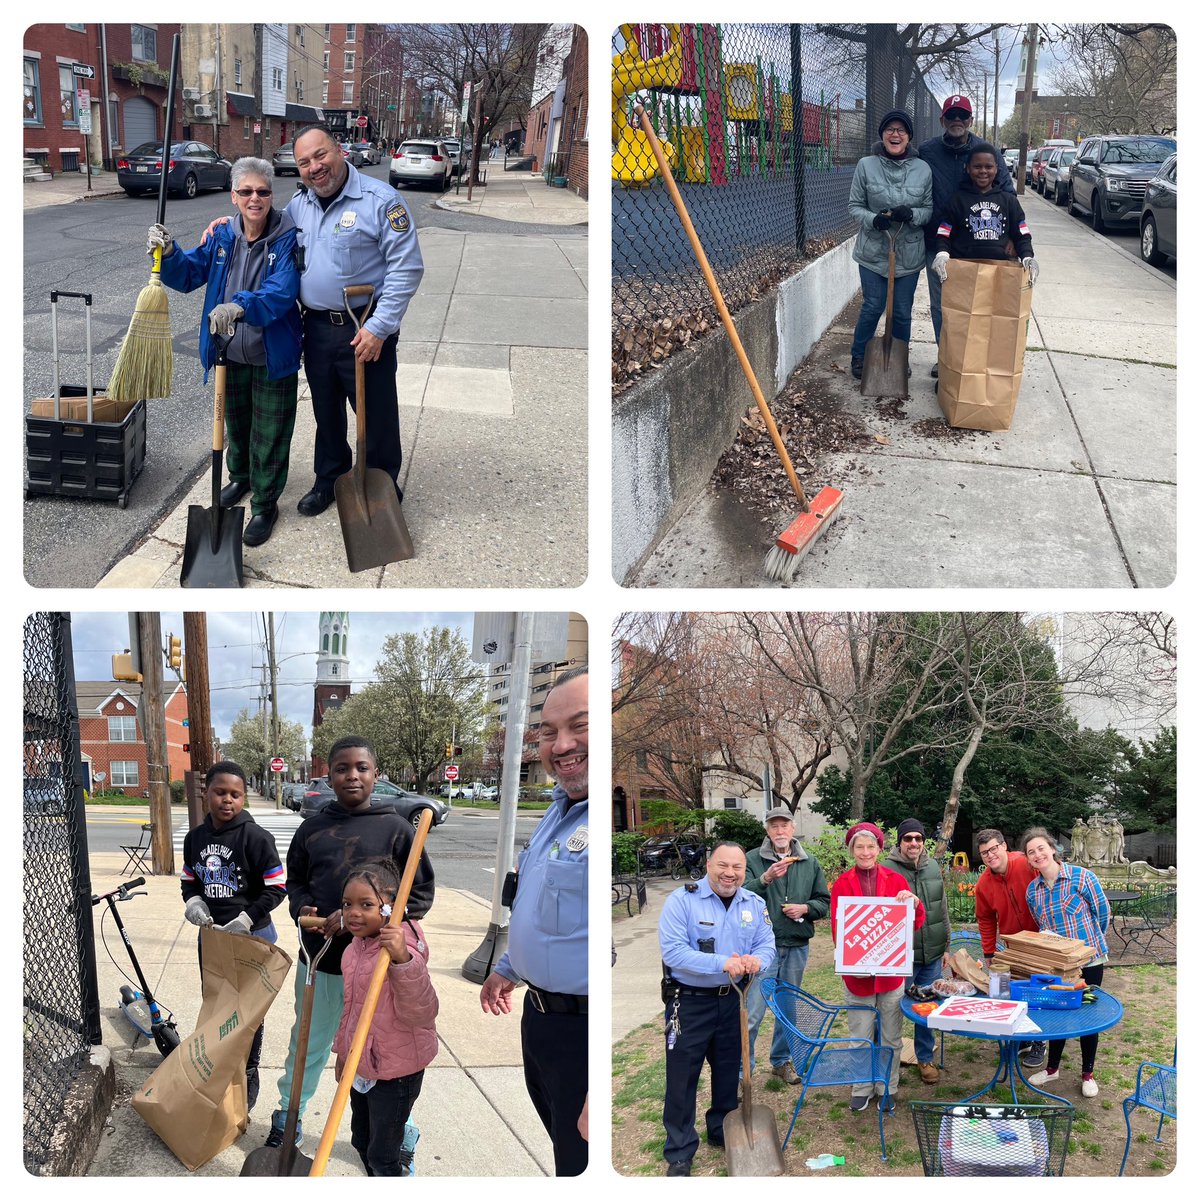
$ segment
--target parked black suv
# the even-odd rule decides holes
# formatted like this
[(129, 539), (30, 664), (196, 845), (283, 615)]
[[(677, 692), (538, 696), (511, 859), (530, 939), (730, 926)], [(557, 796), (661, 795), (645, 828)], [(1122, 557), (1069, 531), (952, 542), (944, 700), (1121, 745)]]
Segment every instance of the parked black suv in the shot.
[(1111, 226), (1138, 226), (1147, 183), (1157, 172), (1160, 166), (1177, 148), (1175, 138), (1151, 135), (1104, 135), (1084, 139), (1070, 170), (1069, 212), (1090, 216), (1093, 228), (1100, 232)]
[(674, 879), (686, 875), (696, 880), (704, 873), (705, 847), (698, 836), (686, 834), (676, 835), (657, 835), (648, 839), (638, 850), (641, 870), (646, 873), (660, 871), (669, 872)]

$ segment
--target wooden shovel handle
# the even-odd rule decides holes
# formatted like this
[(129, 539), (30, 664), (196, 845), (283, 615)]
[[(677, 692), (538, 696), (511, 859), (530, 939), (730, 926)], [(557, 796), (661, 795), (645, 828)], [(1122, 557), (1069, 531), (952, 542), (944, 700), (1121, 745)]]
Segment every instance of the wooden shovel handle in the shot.
[[(391, 960), (386, 951), (381, 948), (378, 956), (351, 1045), (347, 1053), (339, 1083), (320, 1142), (314, 1154), (310, 1177), (323, 1176), (356, 1073)], [(389, 922), (393, 927), (403, 923), (405, 910), (432, 821), (432, 810), (422, 809)]]
[(639, 103), (634, 109), (641, 128), (649, 143), (656, 162), (688, 238), (723, 325), (732, 344), (766, 427), (793, 489), (805, 513), (810, 512), (810, 505), (796, 474), (767, 402), (759, 386), (716, 279), (695, 230), (666, 160), (649, 116)]

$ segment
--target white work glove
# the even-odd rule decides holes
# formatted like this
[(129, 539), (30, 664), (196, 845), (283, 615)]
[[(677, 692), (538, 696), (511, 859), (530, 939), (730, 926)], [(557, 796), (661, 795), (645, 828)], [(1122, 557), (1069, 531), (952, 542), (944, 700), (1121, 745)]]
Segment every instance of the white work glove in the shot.
[(1021, 260), (1022, 267), (1026, 269), (1029, 274), (1031, 287), (1036, 283), (1039, 273), (1039, 267), (1036, 258), (1030, 256)]
[(170, 255), (174, 248), (174, 240), (164, 225), (157, 223), (150, 226), (147, 235), (147, 253), (152, 255), (155, 249), (161, 249), (164, 258)]
[(241, 912), (229, 922), (221, 926), (217, 927), (227, 932), (235, 934), (247, 934), (251, 932), (252, 922), (245, 912)]
[(946, 280), (947, 276), (947, 264), (949, 260), (949, 254), (945, 251), (940, 251), (935, 256), (931, 265), (934, 273), (943, 284)]
[(185, 908), (185, 919), (196, 926), (210, 926), (214, 923), (212, 916), (203, 899), (199, 897), (191, 897), (187, 902)]
[(209, 327), (210, 333), (228, 337), (233, 334), (236, 321), (242, 317), (244, 313), (243, 307), (233, 302), (226, 302), (213, 307), (209, 314)]

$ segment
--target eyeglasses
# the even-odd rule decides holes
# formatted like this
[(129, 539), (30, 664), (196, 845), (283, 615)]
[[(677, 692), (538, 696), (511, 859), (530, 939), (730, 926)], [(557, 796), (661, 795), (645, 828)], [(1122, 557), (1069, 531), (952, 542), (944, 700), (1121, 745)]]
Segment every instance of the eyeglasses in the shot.
[(1005, 850), (1005, 846), (1000, 845), (980, 849), (980, 853), (981, 857), (989, 857), (1000, 854)]
[(235, 190), (235, 194), (242, 198), (248, 198), (252, 196), (257, 196), (261, 198), (269, 198), (272, 194), (272, 190), (268, 188), (241, 188)]
[(901, 838), (901, 842), (913, 842), (922, 843), (926, 839), (921, 835), (906, 835)]

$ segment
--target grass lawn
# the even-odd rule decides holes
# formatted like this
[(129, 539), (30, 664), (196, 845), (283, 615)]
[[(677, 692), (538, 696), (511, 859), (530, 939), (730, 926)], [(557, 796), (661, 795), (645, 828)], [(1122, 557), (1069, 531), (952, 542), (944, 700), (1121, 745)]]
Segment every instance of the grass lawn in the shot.
[[(1101, 1094), (1089, 1100), (1079, 1092), (1079, 1042), (1067, 1043), (1059, 1083), (1048, 1088), (1076, 1106), (1065, 1173), (1077, 1176), (1116, 1176), (1124, 1149), (1125, 1127), (1121, 1101), (1134, 1091), (1138, 1066), (1143, 1060), (1171, 1064), (1176, 1033), (1176, 967), (1172, 964), (1107, 967), (1102, 986), (1122, 1002), (1125, 1014), (1121, 1024), (1101, 1035), (1095, 1073)], [(784, 1157), (788, 1175), (809, 1175), (804, 1159), (826, 1152), (846, 1157), (846, 1165), (828, 1169), (820, 1174), (878, 1177), (923, 1175), (909, 1103), (913, 1100), (953, 1102), (974, 1092), (987, 1081), (995, 1067), (996, 1051), (990, 1043), (945, 1035), (945, 1066), (938, 1085), (923, 1085), (915, 1066), (901, 1066), (896, 1117), (884, 1119), (889, 1159), (881, 1161), (875, 1104), (864, 1115), (849, 1112), (849, 1087), (810, 1090)], [(665, 1085), (664, 1042), (660, 1021), (640, 1026), (613, 1047), (613, 1157), (615, 1170), (624, 1175), (663, 1176), (662, 1099)], [(1175, 1167), (1176, 1122), (1165, 1122), (1161, 1143), (1154, 1142), (1158, 1116), (1138, 1109), (1131, 1118), (1134, 1132), (1126, 1176), (1165, 1176)], [(771, 1017), (769, 1012), (758, 1034), (759, 1065), (754, 1077), (754, 1101), (774, 1108), (780, 1139), (787, 1129), (800, 1090), (772, 1077), (761, 1050), (769, 1044)], [(814, 938), (803, 987), (826, 1000), (841, 1001), (843, 985), (834, 972), (830, 938)], [(703, 1141), (703, 1114), (709, 1102), (708, 1071), (702, 1071), (697, 1103), (701, 1144), (693, 1164), (693, 1176), (726, 1175), (724, 1154)], [(992, 1093), (997, 1103), (1012, 1103), (1007, 1084)], [(847, 1033), (842, 1019), (834, 1034)]]

